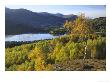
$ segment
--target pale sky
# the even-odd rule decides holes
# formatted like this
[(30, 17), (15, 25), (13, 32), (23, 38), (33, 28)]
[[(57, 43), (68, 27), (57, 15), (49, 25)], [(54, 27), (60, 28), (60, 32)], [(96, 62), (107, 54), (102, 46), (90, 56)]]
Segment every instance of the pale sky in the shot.
[(104, 17), (106, 16), (106, 6), (104, 5), (8, 5), (5, 7), (12, 9), (18, 9), (22, 8), (30, 10), (34, 12), (42, 12), (55, 13), (53, 14), (57, 13), (61, 13), (66, 15), (67, 14), (72, 14), (79, 15), (81, 13), (85, 13), (86, 16), (91, 18)]

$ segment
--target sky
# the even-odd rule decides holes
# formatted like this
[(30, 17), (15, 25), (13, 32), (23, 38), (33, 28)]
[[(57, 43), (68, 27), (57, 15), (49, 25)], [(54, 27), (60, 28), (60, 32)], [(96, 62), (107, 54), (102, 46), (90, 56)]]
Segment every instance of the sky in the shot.
[(65, 15), (69, 14), (73, 14), (78, 15), (82, 13), (85, 13), (86, 16), (91, 18), (104, 17), (106, 16), (106, 6), (104, 5), (8, 5), (5, 7), (12, 9), (18, 9), (22, 8), (27, 9), (34, 12), (46, 12), (55, 14), (56, 13), (60, 13)]

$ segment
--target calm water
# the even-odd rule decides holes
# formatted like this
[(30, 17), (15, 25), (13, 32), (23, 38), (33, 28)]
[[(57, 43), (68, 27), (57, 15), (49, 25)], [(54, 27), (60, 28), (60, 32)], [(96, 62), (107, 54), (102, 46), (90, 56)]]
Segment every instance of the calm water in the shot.
[(59, 36), (54, 36), (50, 34), (20, 34), (18, 35), (8, 35), (5, 37), (5, 41), (31, 41), (38, 40), (51, 39), (58, 37)]

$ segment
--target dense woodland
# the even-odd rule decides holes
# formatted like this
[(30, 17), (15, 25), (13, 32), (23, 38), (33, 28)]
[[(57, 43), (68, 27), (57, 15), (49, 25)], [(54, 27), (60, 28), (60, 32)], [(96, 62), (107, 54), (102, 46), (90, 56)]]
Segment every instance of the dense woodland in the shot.
[(55, 30), (52, 32), (51, 30), (51, 33), (56, 34), (57, 32), (57, 31), (62, 34), (62, 32), (66, 33), (66, 35), (50, 40), (43, 40), (30, 43), (26, 44), (21, 44), (17, 46), (6, 47), (5, 64), (5, 70), (8, 71), (50, 71), (62, 71), (60, 70), (65, 71), (75, 71), (90, 70), (94, 70), (94, 71), (98, 70), (103, 71), (101, 70), (106, 70), (106, 28), (106, 19), (105, 17), (101, 17), (96, 19), (92, 19), (86, 18), (84, 14), (81, 14), (76, 20), (72, 21), (66, 21), (63, 26), (64, 27), (59, 30)]

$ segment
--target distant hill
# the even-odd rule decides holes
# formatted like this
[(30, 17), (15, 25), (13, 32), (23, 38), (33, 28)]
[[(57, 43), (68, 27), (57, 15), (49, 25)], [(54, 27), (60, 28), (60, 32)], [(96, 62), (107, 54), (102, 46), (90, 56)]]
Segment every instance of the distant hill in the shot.
[(31, 10), (23, 9), (12, 9), (6, 8), (5, 11), (5, 31), (6, 35), (9, 34), (15, 34), (28, 33), (32, 33), (45, 32), (46, 30), (46, 29), (50, 28), (59, 27), (63, 25), (63, 23), (67, 20), (74, 20), (78, 17), (77, 16), (72, 14), (70, 15), (64, 15), (59, 13), (55, 14), (53, 14), (45, 12), (40, 12), (40, 13), (29, 11)]
[(53, 15), (64, 18), (68, 20), (75, 20), (77, 17), (77, 15), (72, 14), (66, 15), (60, 14), (62, 13), (58, 13)]
[(98, 17), (100, 18), (96, 18), (92, 20), (92, 24), (94, 29), (98, 31), (102, 31), (100, 30), (105, 31), (106, 31), (106, 17)]

